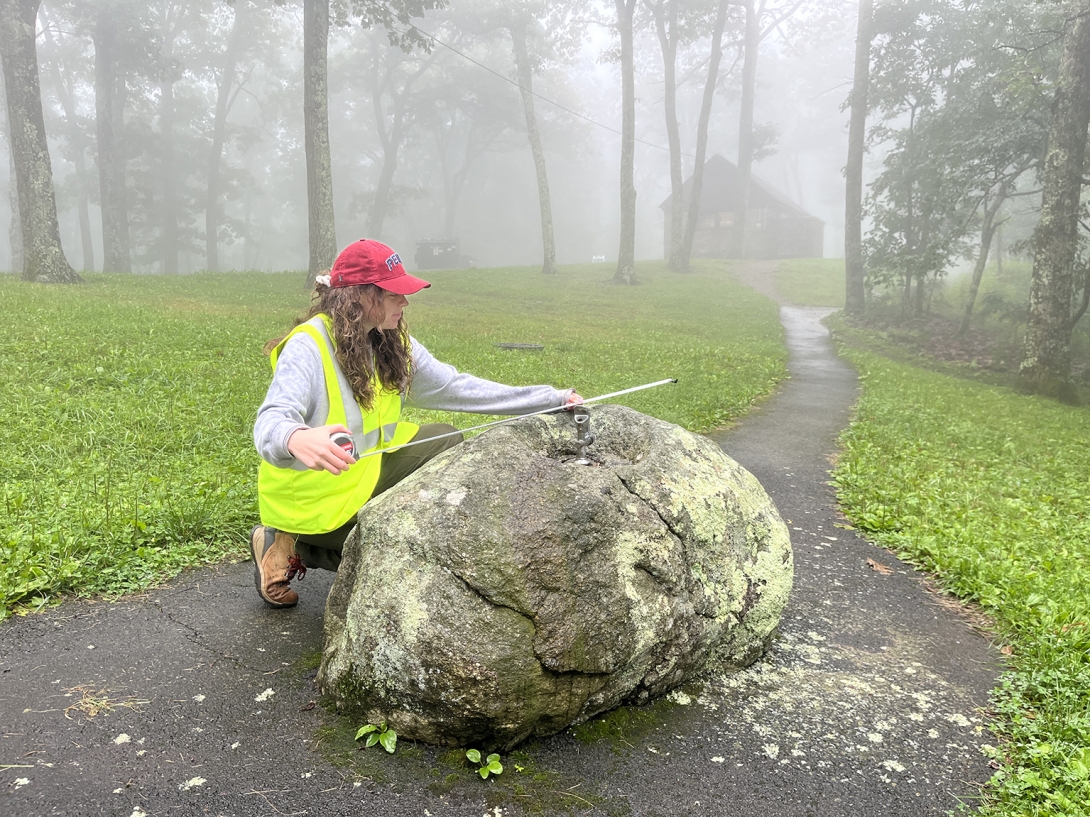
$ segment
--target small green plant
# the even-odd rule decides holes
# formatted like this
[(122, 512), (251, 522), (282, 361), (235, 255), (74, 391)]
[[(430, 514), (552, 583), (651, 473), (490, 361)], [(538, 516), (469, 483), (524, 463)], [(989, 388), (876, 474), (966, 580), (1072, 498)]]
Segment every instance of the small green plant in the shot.
[(388, 753), (393, 754), (396, 748), (397, 738), (396, 732), (384, 723), (378, 725), (370, 724), (360, 727), (355, 736), (356, 741), (366, 736), (365, 748), (369, 748), (377, 743)]
[(473, 763), (479, 766), (477, 770), (482, 779), (487, 779), (490, 775), (500, 775), (503, 771), (503, 767), (501, 763), (499, 754), (495, 753), (489, 754), (486, 758), (482, 759), (481, 752), (475, 749), (470, 749), (466, 751), (466, 757)]

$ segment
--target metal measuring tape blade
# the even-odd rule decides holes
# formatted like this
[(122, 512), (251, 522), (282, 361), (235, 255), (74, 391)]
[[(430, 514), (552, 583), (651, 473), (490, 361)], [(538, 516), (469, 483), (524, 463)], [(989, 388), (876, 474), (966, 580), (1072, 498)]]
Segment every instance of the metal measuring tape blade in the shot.
[(487, 423), (456, 431), (430, 437), (424, 440), (412, 441), (400, 445), (368, 452), (359, 455), (356, 459), (361, 459), (371, 456), (383, 454), (431, 441), (506, 424), (528, 417), (554, 413), (567, 410), (572, 410), (578, 406), (616, 397), (668, 384), (675, 384), (679, 381), (675, 378), (665, 379), (622, 390), (585, 399), (581, 403), (554, 407)]

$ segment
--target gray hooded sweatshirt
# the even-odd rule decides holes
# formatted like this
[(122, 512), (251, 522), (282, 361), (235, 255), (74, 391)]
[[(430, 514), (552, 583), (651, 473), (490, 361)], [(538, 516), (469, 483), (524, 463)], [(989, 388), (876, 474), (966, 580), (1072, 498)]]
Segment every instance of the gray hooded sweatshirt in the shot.
[[(277, 362), (272, 382), (258, 413), (254, 428), (254, 443), (261, 457), (274, 466), (284, 468), (297, 467), (297, 462), (287, 449), (288, 438), (297, 429), (325, 425), (329, 409), (321, 357), (316, 342), (308, 335), (299, 332), (284, 345)], [(440, 362), (415, 338), (411, 338), (412, 374), (410, 391), (404, 397), (407, 405), (425, 409), (504, 415), (520, 415), (564, 405), (573, 390), (559, 390), (547, 385), (516, 387), (504, 385), (457, 371), (453, 366)]]

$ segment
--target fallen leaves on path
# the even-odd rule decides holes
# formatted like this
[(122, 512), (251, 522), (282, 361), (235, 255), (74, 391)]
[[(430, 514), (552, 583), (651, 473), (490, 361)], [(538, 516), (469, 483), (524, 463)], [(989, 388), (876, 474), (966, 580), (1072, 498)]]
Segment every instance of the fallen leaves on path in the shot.
[(133, 695), (123, 700), (111, 699), (108, 695), (109, 690), (104, 688), (96, 691), (91, 686), (77, 686), (68, 690), (66, 697), (78, 694), (80, 697), (79, 701), (65, 708), (64, 713), (66, 719), (72, 720), (72, 712), (77, 711), (92, 719), (101, 712), (108, 713), (114, 709), (120, 707), (135, 708), (140, 705), (149, 703), (149, 701), (137, 700)]
[(866, 561), (867, 565), (873, 570), (883, 575), (889, 575), (894, 572), (891, 568), (872, 559), (868, 558)]

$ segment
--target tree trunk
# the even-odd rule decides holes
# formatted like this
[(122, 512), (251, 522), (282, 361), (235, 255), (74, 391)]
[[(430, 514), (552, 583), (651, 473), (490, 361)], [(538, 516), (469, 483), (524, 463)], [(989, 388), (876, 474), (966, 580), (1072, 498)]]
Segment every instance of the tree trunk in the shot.
[(78, 185), (79, 198), (77, 207), (80, 230), (83, 260), (82, 267), (83, 271), (91, 271), (95, 269), (93, 241), (90, 219), (90, 193), (83, 147), (81, 143), (75, 142), (73, 159)]
[[(914, 315), (920, 318), (924, 313), (924, 308), (927, 286), (928, 270), (917, 268), (916, 275), (916, 285)], [(921, 237), (917, 247), (925, 248), (929, 245), (930, 237), (931, 214), (928, 207), (922, 207), (920, 220), (921, 228)]]
[(684, 239), (680, 248), (679, 268), (689, 270), (696, 229), (699, 222), (703, 175), (707, 145), (707, 136), (710, 117), (722, 54), (722, 38), (726, 23), (729, 0), (720, 0), (711, 38), (711, 48), (707, 79), (705, 85), (697, 130), (696, 149), (687, 217), (685, 221)]
[[(473, 161), (476, 157), (472, 155), (468, 146), (467, 151), (461, 167), (456, 171), (450, 174), (449, 182), (445, 182), (445, 189), (444, 238), (452, 239), (456, 236), (455, 228), (458, 202)], [(468, 144), (472, 144), (473, 136), (477, 126), (474, 121), (470, 127), (470, 133), (467, 139)]]
[(312, 287), (315, 277), (322, 272), (331, 268), (336, 255), (336, 239), (333, 204), (332, 177), (328, 129), (327, 56), (329, 21), (329, 0), (303, 0), (304, 16), (304, 119), (308, 198), (309, 244), (309, 262), (307, 288)]
[[(13, 272), (23, 270), (24, 258), (22, 248), (22, 240), (15, 163), (10, 124), (5, 111), (4, 121), (7, 126), (6, 131), (8, 148), (9, 170), (8, 196), (10, 212), (9, 228), (8, 232), (11, 255), (11, 267)], [(3, 92), (3, 72), (0, 70), (0, 92)]]
[(1090, 265), (1081, 271), (1081, 286), (1082, 290), (1081, 294), (1080, 303), (1073, 313), (1069, 322), (1071, 329), (1075, 327), (1090, 306)]
[(450, 148), (458, 114), (456, 109), (446, 123), (436, 122), (431, 134), (435, 137), (436, 147), (436, 156), (439, 161), (443, 184), (444, 218), (444, 225), (443, 238), (454, 238), (454, 230), (456, 206), (457, 199), (460, 191), (456, 190), (456, 174), (452, 172), (451, 165)]
[[(64, 110), (78, 190), (77, 211), (80, 231), (83, 260), (82, 269), (87, 272), (94, 269), (94, 256), (89, 213), (89, 194), (82, 133), (79, 128), (72, 90), (67, 80), (60, 69), (59, 60), (52, 60), (52, 77), (58, 100)], [(43, 37), (53, 51), (57, 51), (48, 17), (44, 9), (40, 9)]]
[(8, 152), (9, 160), (9, 205), (10, 209), (9, 232), (9, 240), (11, 252), (11, 264), (13, 272), (22, 271), (24, 264), (24, 255), (22, 245), (22, 232), (19, 214), (19, 205), (14, 155), (9, 132), (9, 148)]
[(866, 307), (865, 290), (865, 270), (862, 249), (863, 187), (862, 177), (865, 148), (865, 133), (869, 83), (872, 0), (860, 0), (856, 42), (853, 86), (850, 95), (850, 116), (847, 163), (845, 169), (845, 316), (858, 319), (864, 316)]
[(161, 269), (164, 274), (178, 274), (179, 241), (178, 175), (176, 165), (174, 124), (175, 120), (174, 87), (175, 71), (173, 49), (175, 34), (174, 16), (176, 11), (173, 1), (167, 0), (163, 4), (163, 37), (161, 57), (160, 106), (161, 155), (160, 178), (162, 202), (161, 222), (163, 231), (161, 249)]
[(120, 63), (121, 70), (115, 73), (113, 97), (115, 101), (112, 108), (115, 160), (113, 164), (115, 176), (114, 186), (118, 192), (122, 216), (118, 224), (119, 233), (125, 266), (122, 271), (131, 273), (131, 243), (128, 210), (130, 199), (125, 168), (126, 146), (126, 137), (124, 113), (127, 105), (128, 89), (123, 63)]
[(74, 283), (82, 280), (69, 264), (61, 247), (55, 197), (42, 108), (36, 48), (36, 19), (41, 0), (0, 0), (0, 37), (8, 116), (15, 164), (24, 257), (23, 280), (56, 283)]
[[(400, 123), (396, 123), (389, 136), (383, 139), (383, 161), (368, 218), (368, 237), (381, 240), (383, 227), (388, 209), (393, 180), (397, 167), (398, 155), (402, 137)], [(382, 107), (376, 95), (375, 107)], [(384, 124), (380, 119), (378, 123), (380, 130), (384, 127)]]
[(495, 139), (498, 133), (494, 131), (491, 136), (484, 134), (479, 140), (477, 135), (481, 130), (478, 122), (472, 118), (467, 118), (469, 132), (466, 137), (466, 144), (460, 167), (456, 171), (452, 170), (451, 146), (457, 112), (454, 113), (447, 129), (440, 125), (435, 128), (433, 132), (436, 138), (437, 154), (442, 171), (444, 190), (444, 238), (453, 239), (456, 235), (455, 228), (460, 196), (473, 165), (476, 160)]
[(245, 189), (244, 208), (243, 218), (244, 222), (243, 245), (243, 269), (248, 270), (254, 269), (255, 265), (253, 261), (252, 250), (252, 237), (253, 233), (252, 218), (252, 191), (251, 186), (247, 185)]
[(115, 25), (110, 4), (103, 3), (96, 15), (93, 36), (95, 55), (95, 90), (97, 157), (100, 191), (100, 203), (103, 239), (103, 271), (132, 272), (128, 239), (124, 163), (120, 146), (123, 102), (119, 99), (116, 90), (119, 80), (116, 69)]
[(21, 222), (19, 216), (19, 205), (14, 155), (9, 141), (9, 204), (10, 210), (9, 233), (9, 240), (11, 251), (11, 260), (12, 272), (20, 271), (24, 268), (25, 258), (23, 251)]
[(683, 179), (680, 139), (676, 110), (676, 68), (678, 12), (677, 0), (660, 0), (648, 6), (653, 16), (663, 58), (664, 72), (664, 109), (670, 158), (671, 187), (669, 240), (664, 249), (670, 270), (674, 272), (687, 272), (689, 268), (680, 266), (683, 256), (680, 248), (684, 238)]
[(1077, 394), (1071, 378), (1071, 322), (1075, 285), (1075, 265), (1078, 241), (1078, 220), (1088, 126), (1090, 122), (1090, 3), (1084, 0), (1076, 5), (1065, 26), (1064, 49), (1054, 104), (1043, 177), (1041, 215), (1034, 234), (1034, 259), (1029, 302), (1029, 313), (1020, 378), (1027, 391), (1069, 402), (1077, 402)]
[(973, 312), (983, 274), (987, 264), (989, 253), (996, 231), (1002, 222), (997, 222), (996, 217), (1002, 204), (1006, 199), (1005, 188), (1001, 187), (993, 202), (985, 207), (982, 225), (980, 250), (975, 264), (970, 283), (966, 306), (962, 321), (957, 332), (957, 337), (963, 337), (969, 331)]
[[(908, 177), (903, 181), (906, 187), (904, 233), (905, 238), (904, 251), (906, 266), (904, 274), (904, 288), (901, 307), (901, 320), (908, 319), (911, 300), (911, 293), (917, 247), (915, 209), (915, 185), (914, 178)], [(914, 106), (910, 110), (910, 116), (905, 145), (906, 151), (911, 149), (911, 142), (913, 141), (916, 110)]]
[[(434, 51), (422, 65), (406, 78), (399, 92), (396, 86), (398, 69), (403, 52), (399, 49), (392, 49), (383, 42), (381, 32), (376, 32), (374, 40), (375, 54), (372, 76), (372, 102), (377, 130), (383, 150), (383, 163), (369, 215), (368, 233), (370, 238), (381, 239), (383, 225), (388, 212), (394, 176), (396, 172), (400, 147), (406, 136), (406, 110), (412, 86), (429, 69), (436, 59), (438, 52)], [(387, 133), (386, 114), (382, 104), (382, 96), (388, 90), (391, 102), (390, 129)], [(385, 62), (385, 76), (380, 80), (380, 62)]]
[(528, 135), (536, 172), (543, 246), (543, 263), (541, 273), (546, 274), (557, 274), (555, 244), (551, 206), (545, 159), (536, 118), (532, 88), (532, 74), (528, 52), (525, 23), (521, 21), (509, 27), (518, 75)]
[(638, 283), (634, 271), (635, 219), (636, 193), (634, 178), (635, 106), (633, 53), (633, 18), (636, 0), (615, 0), (620, 44), (622, 91), (622, 126), (620, 168), (620, 237), (617, 268), (612, 281), (617, 284), (633, 285)]
[(230, 34), (225, 48), (217, 90), (217, 99), (209, 164), (205, 211), (206, 257), (206, 268), (210, 271), (219, 271), (218, 243), (221, 220), (221, 183), (220, 168), (226, 129), (226, 121), (230, 105), (232, 84), (241, 46), (246, 14), (248, 10), (248, 0), (237, 0), (234, 6), (234, 17)]
[[(387, 45), (377, 32), (373, 38), (374, 58), (372, 63), (371, 100), (376, 129), (383, 152), (383, 161), (368, 215), (367, 236), (373, 239), (380, 239), (388, 207), (390, 192), (397, 163), (397, 156), (401, 143), (399, 101), (394, 84), (395, 62), (391, 61)], [(387, 119), (383, 105), (383, 96), (388, 90), (394, 112), (389, 132), (387, 130)]]
[(757, 61), (760, 42), (760, 25), (755, 0), (741, 0), (745, 10), (745, 30), (741, 98), (740, 103), (738, 165), (739, 187), (734, 223), (735, 250), (732, 254), (739, 259), (746, 256), (746, 236), (750, 181), (753, 161), (753, 118)]

